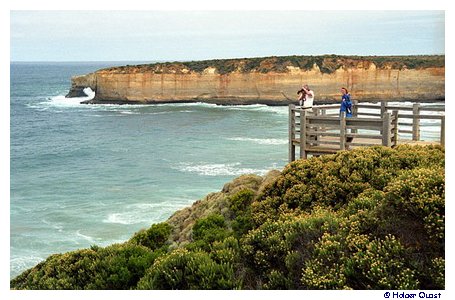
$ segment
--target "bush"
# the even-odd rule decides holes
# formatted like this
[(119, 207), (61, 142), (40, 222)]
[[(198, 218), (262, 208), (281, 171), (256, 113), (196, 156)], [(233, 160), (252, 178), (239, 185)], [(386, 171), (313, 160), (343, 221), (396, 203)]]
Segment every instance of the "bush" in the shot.
[(218, 214), (213, 214), (201, 219), (196, 221), (193, 227), (193, 234), (192, 236), (194, 241), (201, 241), (205, 243), (203, 244), (209, 245), (213, 242), (222, 240), (227, 237), (230, 233), (226, 227), (226, 223), (224, 217)]
[(62, 254), (53, 255), (33, 268), (25, 272), (11, 281), (11, 287), (17, 289), (129, 289), (134, 288), (139, 280), (150, 266), (156, 257), (147, 247), (127, 244), (117, 244), (105, 248), (95, 247), (88, 249), (79, 250)]
[(356, 271), (353, 276), (359, 283), (361, 278), (361, 283), (365, 289), (415, 289), (419, 288), (419, 282), (416, 277), (415, 271), (408, 267), (406, 251), (403, 245), (393, 236), (388, 235), (382, 240), (376, 239), (369, 241), (362, 245), (357, 245), (358, 251), (351, 256), (350, 261)]
[[(49, 257), (46, 261), (27, 271), (11, 281), (12, 288), (46, 289), (62, 289), (103, 288), (120, 289), (137, 287), (143, 289), (412, 289), (445, 289), (445, 198), (444, 149), (438, 146), (401, 146), (394, 149), (383, 147), (362, 148), (291, 163), (272, 183), (263, 186), (257, 196), (250, 187), (244, 188), (237, 184), (226, 184), (222, 193), (195, 205), (199, 210), (208, 209), (211, 213), (199, 214), (192, 228), (192, 242), (168, 253), (167, 241), (171, 228), (164, 223), (153, 225), (150, 229), (139, 232), (128, 243), (104, 248), (97, 247)], [(191, 213), (172, 226), (178, 226), (196, 218)], [(254, 178), (254, 185), (259, 187), (261, 180)]]
[(316, 205), (328, 206), (338, 209), (354, 199), (365, 190), (369, 189), (382, 190), (398, 175), (405, 170), (417, 168), (427, 168), (444, 167), (444, 150), (439, 146), (419, 147), (402, 145), (394, 149), (383, 147), (375, 147), (363, 148), (352, 151), (341, 151), (336, 154), (292, 162), (286, 166), (278, 180), (252, 204), (252, 211), (256, 225), (261, 224), (268, 220), (276, 220), (280, 215), (280, 211), (300, 209), (304, 211), (310, 211)]
[(254, 192), (248, 189), (245, 189), (238, 192), (232, 196), (228, 198), (229, 206), (230, 210), (232, 211), (234, 216), (231, 224), (235, 237), (239, 238), (245, 234), (252, 229), (254, 225), (251, 214), (251, 202), (253, 201), (255, 194)]
[(305, 262), (305, 266), (302, 270), (302, 275), (301, 280), (304, 288), (309, 289), (348, 289), (345, 267), (343, 261), (346, 255), (344, 244), (340, 235), (332, 235), (325, 232), (318, 242), (314, 246), (314, 250), (310, 260)]
[(432, 245), (440, 245), (444, 243), (445, 221), (445, 197), (444, 168), (423, 169), (419, 168), (402, 173), (400, 177), (386, 188), (387, 195), (386, 197), (388, 205), (392, 205), (398, 210), (403, 211), (403, 213), (408, 214), (414, 219), (423, 220), (423, 224)]
[(165, 246), (168, 240), (169, 236), (171, 232), (171, 226), (166, 223), (160, 223), (158, 224), (153, 224), (150, 228), (146, 230), (142, 230), (135, 234), (130, 240), (132, 243), (150, 248), (152, 250), (156, 250)]
[(235, 280), (233, 266), (228, 263), (215, 263), (206, 252), (190, 252), (185, 249), (177, 249), (165, 257), (159, 258), (140, 281), (138, 285), (138, 289), (233, 289), (239, 287), (239, 283)]
[[(271, 278), (276, 279), (276, 274), (285, 274), (288, 280), (286, 282), (288, 288), (301, 288), (300, 278), (301, 270), (305, 261), (312, 256), (314, 244), (325, 232), (337, 232), (340, 221), (332, 211), (319, 208), (310, 215), (305, 215), (297, 217), (292, 217), (278, 221), (270, 221), (251, 231), (242, 239), (242, 246), (243, 258), (248, 267), (253, 270), (257, 277), (264, 281), (265, 287), (270, 288), (276, 285), (266, 281)], [(272, 270), (278, 271), (273, 277), (269, 276)]]

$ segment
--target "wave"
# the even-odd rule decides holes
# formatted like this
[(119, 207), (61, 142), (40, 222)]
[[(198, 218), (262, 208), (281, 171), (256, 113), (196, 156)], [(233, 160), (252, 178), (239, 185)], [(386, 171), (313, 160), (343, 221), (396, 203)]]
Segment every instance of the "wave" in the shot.
[(159, 222), (166, 218), (176, 210), (190, 203), (195, 200), (188, 201), (188, 199), (182, 199), (185, 201), (178, 201), (181, 199), (173, 199), (174, 201), (170, 202), (148, 203), (139, 203), (128, 205), (121, 212), (117, 212), (109, 213), (107, 217), (101, 222), (106, 223), (125, 225), (143, 224), (147, 225)]
[(239, 106), (238, 110), (247, 110), (264, 112), (277, 114), (282, 115), (287, 115), (288, 113), (288, 106), (270, 106), (259, 104), (255, 105), (243, 105)]
[(42, 219), (41, 221), (45, 224), (50, 226), (60, 232), (64, 231), (63, 230), (63, 225), (60, 224), (62, 223), (55, 223), (45, 220), (47, 219)]
[(121, 114), (125, 114), (134, 115), (141, 114), (138, 112), (127, 110), (124, 111), (120, 111)]
[(197, 102), (193, 102), (191, 103), (169, 103), (155, 104), (156, 106), (161, 107), (197, 107), (214, 109), (223, 110), (229, 110), (254, 111), (269, 112), (279, 114), (288, 114), (288, 106), (268, 106), (264, 104), (256, 104), (234, 105), (219, 105), (211, 103)]
[(139, 222), (133, 218), (125, 216), (125, 213), (110, 213), (107, 218), (103, 220), (103, 223), (110, 223), (128, 225), (134, 224), (141, 223)]
[(244, 174), (251, 174), (264, 175), (273, 168), (267, 169), (242, 168), (241, 163), (219, 164), (199, 164), (181, 163), (178, 165), (171, 168), (176, 169), (182, 172), (191, 173), (195, 173), (199, 175), (206, 176), (238, 176)]
[(81, 97), (67, 98), (63, 95), (59, 95), (49, 98), (50, 101), (47, 101), (39, 103), (39, 104), (47, 106), (62, 107), (70, 107), (81, 106), (80, 102), (93, 99), (95, 95), (95, 93), (90, 87), (84, 89), (84, 91), (87, 95), (87, 97)]
[(272, 138), (266, 139), (268, 138), (263, 139), (257, 138), (234, 137), (235, 138), (227, 138), (227, 140), (238, 141), (252, 142), (257, 144), (264, 145), (283, 145), (288, 143), (288, 140), (286, 139), (278, 139)]
[[(22, 255), (20, 256), (12, 256), (10, 259), (10, 274), (14, 275), (18, 275), (19, 274), (25, 270), (37, 264), (45, 259), (45, 257), (42, 257), (34, 255)], [(13, 251), (10, 252), (13, 253)]]
[(86, 240), (91, 243), (95, 243), (95, 239), (93, 237), (80, 233), (81, 230), (77, 230), (76, 233), (77, 236), (81, 237), (85, 240)]

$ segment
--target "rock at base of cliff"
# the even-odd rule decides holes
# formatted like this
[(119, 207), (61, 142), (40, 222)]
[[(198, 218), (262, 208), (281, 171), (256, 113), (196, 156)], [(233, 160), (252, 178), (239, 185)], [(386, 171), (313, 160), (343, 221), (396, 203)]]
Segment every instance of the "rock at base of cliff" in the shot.
[(84, 97), (85, 97), (89, 96), (84, 92), (84, 87), (72, 87), (68, 93), (65, 97), (66, 98)]

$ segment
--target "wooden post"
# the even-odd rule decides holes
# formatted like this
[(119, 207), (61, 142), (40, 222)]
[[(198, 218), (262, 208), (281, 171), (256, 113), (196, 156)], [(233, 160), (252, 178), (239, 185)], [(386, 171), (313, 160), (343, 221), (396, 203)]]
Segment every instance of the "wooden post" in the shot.
[[(353, 117), (358, 117), (358, 108), (357, 106), (358, 102), (359, 101), (355, 100), (353, 102)], [(351, 133), (356, 133), (358, 132), (357, 129), (351, 129)]]
[(392, 144), (392, 148), (393, 147), (398, 145), (398, 110), (394, 110), (392, 113), (393, 118), (392, 119), (393, 133), (393, 137), (394, 143)]
[(289, 162), (291, 162), (295, 160), (295, 146), (293, 142), (295, 138), (295, 105), (290, 103), (289, 108), (289, 151), (288, 156)]
[(389, 112), (385, 112), (382, 117), (383, 121), (382, 136), (382, 145), (390, 147), (391, 145), (391, 113)]
[(440, 144), (443, 146), (445, 146), (445, 115), (442, 115), (441, 118), (441, 122), (440, 139)]
[(385, 101), (381, 101), (381, 111), (380, 113), (382, 117), (386, 111), (386, 103)]
[[(385, 101), (381, 101), (380, 112), (380, 117), (382, 118), (384, 114), (387, 110), (386, 107), (386, 103)], [(381, 136), (383, 133), (383, 132), (381, 129), (380, 132)]]
[(340, 115), (340, 150), (345, 150), (346, 146), (346, 116), (345, 112), (341, 112)]
[(306, 112), (303, 108), (300, 114), (300, 158), (306, 159), (307, 158), (306, 145)]
[(413, 114), (412, 133), (412, 140), (415, 141), (419, 141), (420, 139), (420, 121), (419, 116), (420, 104), (418, 103), (414, 103), (413, 106)]
[[(319, 126), (317, 125), (316, 124), (313, 128), (316, 133), (314, 136), (315, 142), (311, 145), (318, 146), (319, 134), (318, 136)], [(319, 116), (320, 112), (317, 108), (313, 108), (313, 113), (315, 116)]]

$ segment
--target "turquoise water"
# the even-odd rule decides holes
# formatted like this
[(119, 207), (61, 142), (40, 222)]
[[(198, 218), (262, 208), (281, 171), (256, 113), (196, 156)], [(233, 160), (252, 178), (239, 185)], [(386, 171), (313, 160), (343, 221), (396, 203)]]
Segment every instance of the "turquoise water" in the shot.
[(95, 244), (103, 246), (128, 239), (133, 233), (154, 223), (166, 220), (174, 211), (189, 205), (209, 193), (219, 191), (226, 182), (244, 173), (264, 174), (271, 169), (281, 168), (287, 163), (287, 107), (267, 107), (262, 105), (242, 106), (218, 106), (206, 104), (167, 104), (151, 106), (79, 105), (80, 99), (65, 99), (72, 75), (83, 74), (113, 64), (109, 63), (57, 63), (51, 64), (11, 63), (11, 139), (11, 182), (10, 217), (11, 253), (10, 275), (14, 276), (52, 254), (88, 247)]

